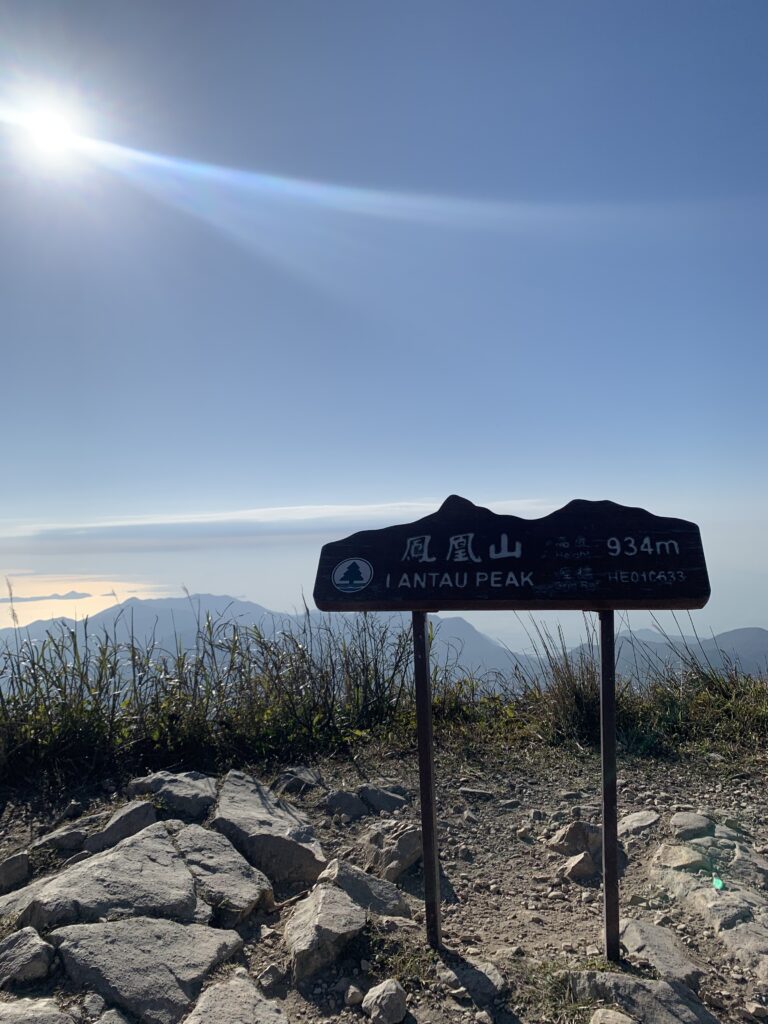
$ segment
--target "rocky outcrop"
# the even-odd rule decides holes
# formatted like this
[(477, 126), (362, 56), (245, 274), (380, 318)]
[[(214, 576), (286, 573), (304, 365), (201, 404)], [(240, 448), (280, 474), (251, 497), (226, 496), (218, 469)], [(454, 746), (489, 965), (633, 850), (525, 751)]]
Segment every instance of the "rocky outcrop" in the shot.
[(640, 956), (651, 964), (657, 972), (659, 977), (667, 981), (684, 985), (694, 990), (698, 990), (699, 985), (705, 973), (701, 966), (693, 962), (684, 950), (672, 932), (665, 928), (642, 921), (622, 918), (620, 926), (620, 936), (629, 957)]
[(325, 866), (326, 859), (306, 816), (283, 801), (275, 799), (269, 790), (242, 772), (231, 771), (226, 777), (221, 789), (212, 826), (228, 838), (250, 863), (265, 873), (273, 883), (313, 883)]
[(700, 1001), (693, 992), (683, 986), (674, 986), (663, 980), (657, 980), (610, 972), (586, 972), (571, 976), (572, 994), (578, 999), (592, 1000), (598, 999), (617, 1004), (636, 1020), (648, 1024), (719, 1024), (718, 1020)]
[(249, 864), (223, 835), (193, 824), (183, 828), (174, 835), (174, 842), (196, 883), (198, 893), (216, 912), (216, 922), (225, 927), (234, 927), (257, 909), (269, 910), (275, 907), (271, 882), (263, 873)]
[(85, 986), (148, 1024), (176, 1024), (190, 1008), (208, 973), (242, 948), (242, 940), (235, 932), (209, 928), (202, 925), (184, 925), (169, 921), (137, 917), (133, 919), (60, 928), (51, 933), (51, 940), (57, 948), (68, 976), (75, 986)]
[(215, 779), (196, 771), (174, 773), (160, 771), (148, 776), (134, 779), (128, 784), (127, 791), (130, 796), (147, 795), (152, 794), (166, 810), (182, 818), (197, 819), (203, 817), (215, 803), (216, 797)]
[(23, 884), (29, 879), (31, 870), (28, 851), (20, 851), (11, 855), (0, 862), (0, 894), (4, 894)]
[(350, 821), (369, 814), (369, 808), (356, 794), (342, 790), (332, 790), (323, 801), (322, 805), (329, 814), (336, 815), (346, 815)]
[(88, 837), (83, 844), (83, 848), (90, 852), (99, 852), (112, 847), (124, 839), (136, 834), (150, 825), (155, 823), (157, 819), (154, 807), (148, 801), (133, 801), (118, 809), (109, 820), (104, 829)]
[(286, 925), (284, 938), (290, 952), (294, 979), (300, 981), (309, 977), (333, 961), (348, 942), (362, 931), (366, 923), (366, 913), (345, 891), (327, 883), (318, 884), (308, 898), (297, 904)]
[(627, 836), (639, 835), (658, 824), (660, 817), (659, 813), (653, 810), (643, 810), (626, 815), (618, 821), (618, 836), (620, 839)]
[(232, 977), (212, 985), (203, 992), (191, 1014), (185, 1019), (185, 1024), (288, 1024), (288, 1019), (278, 1004), (267, 999), (247, 976), (246, 971), (237, 971)]
[(406, 806), (407, 802), (403, 796), (376, 785), (366, 784), (358, 786), (357, 795), (374, 814), (379, 814), (383, 812), (390, 813)]
[(187, 922), (193, 919), (197, 899), (192, 876), (171, 841), (164, 824), (156, 823), (104, 853), (95, 855), (55, 876), (37, 880), (28, 886), (0, 899), (0, 916), (16, 917), (19, 925), (29, 924), (41, 931), (78, 922), (96, 921), (109, 915), (154, 915)]

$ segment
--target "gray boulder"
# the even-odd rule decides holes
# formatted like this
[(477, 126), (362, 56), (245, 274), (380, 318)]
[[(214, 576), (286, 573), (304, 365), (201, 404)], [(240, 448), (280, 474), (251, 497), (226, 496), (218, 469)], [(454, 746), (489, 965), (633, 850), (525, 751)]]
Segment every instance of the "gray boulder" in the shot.
[(671, 817), (670, 824), (675, 838), (685, 841), (714, 834), (716, 822), (702, 815), (690, 812), (678, 812)]
[(399, 810), (407, 805), (407, 801), (403, 796), (378, 786), (369, 784), (358, 786), (357, 795), (375, 814), (379, 814), (383, 811), (389, 813), (395, 810)]
[(672, 932), (662, 927), (638, 920), (622, 919), (620, 926), (620, 935), (629, 956), (640, 955), (651, 964), (665, 981), (680, 983), (696, 991), (705, 973), (699, 965), (692, 961)]
[(490, 961), (465, 957), (463, 961), (457, 965), (453, 965), (452, 969), (460, 983), (476, 1003), (482, 1006), (489, 1005), (503, 992), (506, 983), (501, 973), (494, 963)]
[(308, 897), (297, 904), (285, 927), (284, 938), (290, 952), (293, 974), (296, 981), (305, 979), (333, 962), (346, 944), (364, 929), (366, 922), (366, 912), (344, 891), (326, 883), (318, 885)]
[(175, 844), (197, 884), (198, 892), (209, 905), (217, 910), (217, 922), (226, 927), (234, 927), (257, 909), (271, 910), (275, 907), (272, 885), (263, 873), (249, 864), (220, 833), (192, 824), (181, 829), (175, 836)]
[(290, 882), (313, 883), (327, 862), (306, 816), (283, 801), (275, 799), (268, 789), (241, 772), (231, 771), (223, 782), (212, 826), (226, 836), (251, 864), (261, 870), (274, 882)]
[(348, 894), (358, 905), (379, 915), (410, 918), (411, 910), (406, 900), (394, 884), (384, 879), (370, 875), (346, 861), (335, 859), (330, 862), (318, 878), (318, 882), (327, 882), (336, 886)]
[(407, 1012), (406, 993), (398, 981), (394, 979), (389, 979), (370, 989), (362, 1001), (362, 1009), (371, 1018), (372, 1024), (400, 1024), (405, 1018)]
[(0, 987), (28, 982), (46, 977), (49, 972), (54, 953), (53, 947), (42, 940), (35, 928), (25, 927), (0, 941)]
[(660, 821), (660, 816), (658, 812), (650, 810), (643, 810), (626, 815), (619, 820), (618, 825), (618, 837), (631, 836), (638, 835), (656, 825)]
[(148, 776), (131, 780), (127, 786), (128, 796), (155, 795), (167, 810), (184, 818), (198, 819), (204, 816), (216, 801), (215, 779), (196, 771), (176, 773), (160, 771)]
[(30, 859), (27, 851), (20, 851), (6, 858), (0, 862), (0, 894), (6, 893), (27, 881), (31, 873)]
[(236, 972), (230, 978), (212, 985), (204, 991), (198, 1000), (196, 1007), (186, 1019), (185, 1024), (287, 1024), (288, 1019), (278, 1004), (266, 998), (252, 981), (243, 973)]
[(208, 973), (242, 948), (242, 940), (235, 932), (209, 928), (203, 925), (183, 925), (168, 921), (143, 918), (134, 919), (65, 927), (52, 932), (50, 938), (57, 947), (68, 976), (74, 985), (88, 988), (149, 1024), (176, 1024), (189, 1010)]
[(11, 1002), (0, 1002), (0, 1024), (75, 1024), (72, 1017), (61, 1010), (52, 998), (40, 999), (25, 998), (15, 1000)]
[(347, 814), (350, 819), (354, 820), (370, 813), (367, 805), (354, 793), (341, 790), (335, 790), (330, 792), (321, 804), (329, 814)]
[(583, 881), (591, 879), (600, 873), (600, 868), (595, 862), (589, 852), (585, 851), (568, 858), (558, 873), (573, 881)]
[(127, 1017), (122, 1012), (115, 1008), (111, 1008), (104, 1013), (99, 1019), (98, 1024), (130, 1024)]
[(31, 844), (31, 849), (36, 850), (52, 849), (63, 853), (79, 851), (88, 836), (88, 829), (79, 822), (75, 824), (67, 824), (44, 835)]
[(384, 822), (368, 830), (364, 838), (365, 869), (393, 882), (397, 880), (405, 871), (422, 858), (423, 852), (421, 827), (405, 822)]
[(121, 843), (113, 849), (96, 855), (53, 876), (37, 880), (25, 888), (0, 899), (0, 915), (17, 916), (18, 925), (31, 925), (41, 931), (68, 924), (98, 920), (109, 915), (155, 915), (189, 922), (193, 917), (197, 900), (192, 876), (173, 845), (163, 824), (157, 823)]
[(88, 837), (82, 845), (85, 850), (91, 852), (99, 852), (114, 846), (119, 842), (137, 833), (156, 822), (156, 813), (152, 804), (146, 801), (133, 801), (120, 808), (112, 815), (104, 829)]
[(602, 861), (602, 827), (580, 820), (575, 820), (561, 827), (547, 843), (549, 848), (567, 857), (573, 857), (584, 852), (588, 852), (596, 864)]

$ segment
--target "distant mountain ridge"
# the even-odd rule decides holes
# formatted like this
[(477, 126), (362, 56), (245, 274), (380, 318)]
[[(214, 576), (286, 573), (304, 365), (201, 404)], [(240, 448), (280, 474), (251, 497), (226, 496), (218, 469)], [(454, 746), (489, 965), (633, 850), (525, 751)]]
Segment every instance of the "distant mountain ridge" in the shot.
[[(153, 640), (159, 648), (174, 652), (178, 645), (188, 648), (194, 645), (199, 626), (209, 614), (214, 622), (236, 623), (242, 627), (259, 626), (268, 636), (303, 620), (303, 615), (275, 612), (259, 604), (222, 595), (198, 594), (182, 598), (131, 598), (86, 620), (88, 631), (93, 636), (106, 632), (125, 643), (133, 636), (142, 645)], [(756, 626), (727, 631), (707, 639), (692, 637), (668, 637), (649, 629), (617, 635), (617, 670), (620, 675), (645, 677), (651, 670), (666, 667), (678, 671), (689, 655), (719, 671), (735, 663), (744, 673), (768, 674), (768, 630)], [(513, 652), (460, 617), (431, 615), (434, 632), (432, 654), (436, 664), (458, 666), (468, 671), (511, 674), (516, 666), (524, 672), (541, 671), (538, 657)], [(59, 616), (55, 619), (38, 621), (18, 629), (21, 635), (39, 639), (48, 631), (63, 627), (84, 633), (86, 623)], [(399, 627), (408, 625), (407, 613), (373, 613)], [(0, 630), (0, 645), (14, 642), (18, 631), (12, 627)], [(327, 621), (328, 615), (318, 612), (309, 612), (313, 625)], [(353, 617), (348, 613), (331, 613), (332, 620), (340, 623)], [(572, 648), (573, 655), (590, 652), (586, 644)]]
[[(94, 637), (105, 631), (122, 643), (133, 637), (142, 645), (153, 640), (160, 649), (175, 651), (178, 645), (188, 649), (194, 645), (199, 626), (209, 613), (214, 622), (236, 623), (243, 628), (257, 625), (268, 636), (291, 624), (299, 625), (304, 615), (275, 612), (254, 602), (240, 600), (224, 595), (197, 594), (182, 598), (132, 598), (88, 618), (88, 633)], [(466, 670), (511, 673), (516, 660), (526, 664), (530, 661), (523, 655), (516, 655), (457, 615), (445, 618), (431, 614), (434, 631), (432, 654), (438, 664), (459, 665)], [(40, 620), (20, 628), (21, 635), (39, 638), (49, 630), (63, 627), (84, 632), (84, 623), (63, 617), (50, 620)], [(379, 613), (377, 618), (393, 622), (398, 628), (407, 626), (409, 617), (399, 613)], [(0, 630), (0, 645), (15, 639), (16, 630), (11, 627)], [(327, 622), (327, 614), (313, 611), (310, 615), (311, 623)], [(340, 623), (355, 616), (348, 614), (334, 613), (331, 620)]]

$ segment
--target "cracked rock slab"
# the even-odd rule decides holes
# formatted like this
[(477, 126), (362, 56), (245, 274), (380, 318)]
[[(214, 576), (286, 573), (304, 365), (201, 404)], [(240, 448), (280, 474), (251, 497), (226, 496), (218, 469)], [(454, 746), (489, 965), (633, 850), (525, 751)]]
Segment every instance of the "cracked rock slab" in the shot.
[(673, 933), (662, 927), (634, 919), (622, 919), (620, 925), (620, 936), (629, 955), (635, 954), (640, 955), (652, 965), (665, 981), (677, 982), (697, 991), (705, 972), (702, 967), (691, 960)]
[(695, 850), (688, 846), (674, 846), (663, 844), (654, 855), (653, 862), (655, 867), (677, 871), (695, 872), (702, 869), (707, 870), (710, 862), (708, 856), (700, 850)]
[(106, 852), (95, 855), (55, 876), (39, 879), (26, 887), (0, 899), (0, 915), (16, 915), (18, 926), (31, 925), (41, 932), (63, 925), (99, 920), (109, 915), (137, 916), (154, 915), (188, 921), (193, 918), (197, 899), (192, 876), (171, 841), (164, 825), (158, 822)]
[(366, 873), (348, 862), (337, 858), (331, 861), (318, 878), (318, 882), (327, 882), (336, 886), (348, 894), (358, 905), (379, 915), (406, 918), (412, 917), (410, 907), (402, 894), (393, 883)]
[(53, 947), (42, 940), (34, 928), (26, 927), (8, 936), (0, 942), (0, 987), (16, 983), (23, 983), (43, 978), (48, 975), (54, 953)]
[(100, 852), (114, 846), (121, 841), (137, 833), (156, 822), (156, 814), (153, 805), (146, 801), (133, 801), (118, 809), (109, 820), (104, 829), (87, 838), (83, 844), (85, 850), (91, 852)]
[(148, 776), (131, 780), (128, 785), (127, 792), (129, 796), (154, 794), (167, 810), (182, 817), (195, 819), (203, 817), (213, 805), (216, 799), (215, 779), (196, 771), (174, 773), (160, 771)]
[(250, 865), (232, 845), (226, 837), (217, 832), (192, 824), (181, 829), (175, 836), (175, 844), (196, 881), (200, 895), (216, 912), (217, 922), (226, 927), (234, 927), (257, 909), (271, 910), (275, 906), (272, 885), (263, 873)]
[(53, 999), (37, 999), (26, 998), (0, 1003), (0, 1024), (75, 1024), (72, 1017), (61, 1010)]
[(213, 929), (203, 925), (184, 925), (169, 921), (143, 918), (59, 928), (49, 936), (58, 949), (67, 974), (74, 985), (86, 987), (148, 1024), (176, 1024), (190, 1009), (208, 973), (242, 948), (242, 939), (233, 931)]
[(285, 802), (275, 798), (269, 790), (242, 772), (230, 771), (221, 787), (212, 826), (228, 838), (250, 863), (265, 873), (273, 883), (313, 883), (326, 865), (324, 853), (306, 816)]
[(315, 888), (309, 897), (297, 904), (285, 928), (284, 939), (290, 951), (294, 978), (299, 981), (312, 975), (333, 962), (346, 944), (363, 930), (366, 924), (366, 913), (345, 891), (323, 882)]
[(186, 1019), (185, 1024), (288, 1024), (288, 1018), (277, 1003), (266, 998), (249, 978), (236, 972), (233, 977), (210, 986), (200, 997), (194, 1010)]
[(719, 1024), (717, 1018), (707, 1010), (695, 994), (685, 987), (672, 985), (667, 982), (611, 972), (587, 972), (571, 976), (570, 982), (574, 996), (578, 999), (599, 999), (616, 1004), (633, 1017), (644, 1024)]

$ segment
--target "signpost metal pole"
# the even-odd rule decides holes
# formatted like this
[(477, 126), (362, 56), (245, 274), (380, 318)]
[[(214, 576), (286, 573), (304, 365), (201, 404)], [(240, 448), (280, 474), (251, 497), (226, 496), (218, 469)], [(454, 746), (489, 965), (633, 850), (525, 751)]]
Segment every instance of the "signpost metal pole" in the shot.
[(600, 694), (602, 778), (604, 925), (605, 955), (607, 960), (615, 962), (620, 961), (617, 807), (616, 726), (615, 701), (615, 648), (614, 611), (600, 611), (601, 689)]
[(436, 822), (434, 778), (432, 713), (426, 612), (414, 611), (412, 615), (414, 650), (414, 667), (422, 827), (423, 841), (423, 867), (427, 939), (430, 947), (437, 948), (442, 945), (440, 904), (440, 880)]

